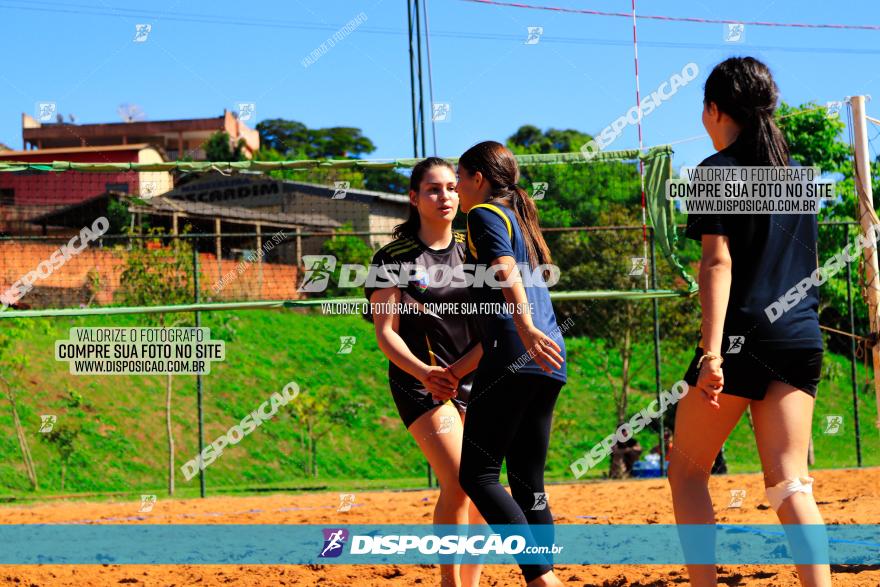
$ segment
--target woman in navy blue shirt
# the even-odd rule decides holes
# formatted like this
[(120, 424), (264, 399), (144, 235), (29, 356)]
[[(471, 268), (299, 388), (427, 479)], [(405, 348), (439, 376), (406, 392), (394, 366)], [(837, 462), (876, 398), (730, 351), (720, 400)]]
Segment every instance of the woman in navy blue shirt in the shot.
[[(809, 538), (801, 541), (810, 560), (823, 560), (822, 534), (814, 531), (824, 523), (812, 494), (812, 478), (808, 477), (807, 464), (813, 409), (823, 360), (818, 318), (818, 291), (812, 286), (798, 303), (782, 314), (768, 310), (781, 296), (817, 269), (817, 220), (814, 214), (767, 214), (690, 214), (687, 223), (687, 237), (701, 241), (700, 294), (702, 313), (702, 339), (684, 379), (692, 388), (678, 405), (669, 473), (676, 522), (689, 525), (712, 525), (715, 521), (708, 483), (713, 460), (747, 407), (751, 410), (757, 446), (762, 464), (767, 500), (791, 535), (800, 524), (811, 525)], [(789, 149), (773, 118), (779, 91), (766, 65), (750, 57), (728, 59), (715, 67), (705, 82), (703, 122), (718, 152), (702, 162), (702, 166), (790, 166)], [(831, 586), (829, 565), (798, 565), (798, 574), (804, 586)], [(715, 565), (687, 565), (691, 584), (697, 587), (718, 585)]]
[[(566, 378), (565, 347), (542, 274), (552, 259), (539, 227), (535, 204), (517, 184), (519, 171), (514, 154), (498, 142), (487, 141), (474, 146), (459, 158), (457, 187), (461, 209), (467, 213), (467, 241), (466, 264), (474, 267), (475, 282), (470, 289), (483, 351), (469, 399), (459, 477), (460, 483), (490, 525), (540, 525), (524, 537), (532, 545), (540, 529), (542, 545), (551, 543), (553, 521), (544, 487), (544, 473), (554, 406)], [(554, 575), (550, 556), (540, 560), (518, 561), (529, 586), (554, 586), (562, 584)], [(505, 458), (512, 497), (499, 482), (501, 466)]]

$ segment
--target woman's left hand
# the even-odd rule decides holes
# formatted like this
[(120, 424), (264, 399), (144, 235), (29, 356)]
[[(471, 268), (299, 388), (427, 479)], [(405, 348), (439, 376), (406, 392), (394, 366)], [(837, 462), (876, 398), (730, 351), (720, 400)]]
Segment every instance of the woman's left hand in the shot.
[(552, 373), (554, 369), (560, 369), (564, 361), (561, 355), (561, 347), (551, 338), (535, 326), (531, 326), (519, 331), (520, 337), (526, 350), (534, 359), (537, 365), (543, 370), (548, 373)]

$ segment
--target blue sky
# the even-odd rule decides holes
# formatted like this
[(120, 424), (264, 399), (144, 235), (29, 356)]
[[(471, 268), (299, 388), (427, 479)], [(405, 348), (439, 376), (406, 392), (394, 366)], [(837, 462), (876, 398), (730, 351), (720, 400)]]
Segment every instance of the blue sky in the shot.
[[(60, 113), (73, 113), (81, 123), (117, 121), (120, 103), (137, 103), (151, 120), (214, 116), (242, 101), (256, 103), (256, 120), (279, 117), (301, 121), (309, 126), (356, 126), (378, 146), (373, 158), (412, 156), (411, 122), (405, 3), (400, 0), (290, 0), (283, 2), (184, 2), (177, 0), (130, 3), (107, 0), (50, 1), (0, 0), (0, 39), (7, 64), (0, 72), (0, 142), (21, 149), (20, 112), (34, 113), (35, 102), (54, 101)], [(438, 154), (453, 157), (481, 139), (504, 140), (522, 124), (599, 132), (635, 104), (631, 21), (627, 19), (490, 6), (455, 0), (429, 0), (434, 100), (451, 104), (451, 121), (437, 124)], [(880, 118), (880, 31), (817, 30), (746, 26), (744, 43), (724, 43), (723, 25), (639, 20), (638, 26), (642, 92), (643, 96), (691, 61), (699, 67), (699, 76), (643, 120), (645, 145), (668, 143), (703, 134), (700, 118), (702, 82), (714, 64), (730, 55), (752, 54), (771, 65), (785, 101), (796, 104), (812, 100), (823, 103), (856, 94), (874, 94), (878, 98), (867, 109)], [(819, 23), (880, 24), (880, 3), (870, 0), (841, 2), (752, 0), (734, 2), (638, 0), (638, 13), (723, 19)], [(307, 68), (301, 61), (342, 26), (362, 12), (367, 20)], [(527, 3), (628, 12), (630, 0), (521, 0)], [(696, 163), (713, 151), (707, 138), (676, 145), (676, 165)], [(627, 127), (609, 149), (637, 147), (636, 127)], [(146, 42), (134, 43), (135, 24), (149, 23), (152, 27)], [(528, 26), (544, 27), (538, 44), (525, 44)]]

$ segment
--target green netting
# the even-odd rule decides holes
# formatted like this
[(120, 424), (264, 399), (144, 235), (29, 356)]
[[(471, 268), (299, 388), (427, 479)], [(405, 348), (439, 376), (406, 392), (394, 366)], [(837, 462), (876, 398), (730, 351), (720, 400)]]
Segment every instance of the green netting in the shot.
[[(550, 296), (556, 300), (616, 299), (645, 299), (690, 296), (697, 292), (697, 284), (678, 259), (675, 253), (677, 238), (673, 204), (665, 198), (665, 183), (671, 176), (672, 149), (668, 146), (658, 146), (643, 152), (635, 149), (599, 152), (587, 160), (580, 152), (566, 153), (517, 155), (520, 166), (585, 164), (611, 161), (640, 160), (644, 163), (646, 202), (657, 245), (670, 266), (685, 282), (686, 288), (682, 290), (606, 290), (555, 292)], [(203, 172), (267, 171), (289, 169), (331, 168), (338, 169), (387, 169), (412, 167), (422, 159), (416, 158), (384, 160), (363, 160), (355, 159), (333, 160), (255, 161), (222, 162), (180, 161), (154, 163), (85, 163), (65, 161), (42, 163), (6, 161), (0, 163), (0, 172), (22, 172), (26, 171), (47, 172), (149, 172), (162, 171)], [(138, 307), (76, 308), (52, 310), (24, 310), (0, 312), (0, 318), (35, 316), (95, 315), (102, 314), (204, 311), (209, 310), (310, 307), (333, 301), (325, 298), (304, 300), (201, 303), (156, 306), (145, 308)], [(345, 298), (350, 302), (363, 301), (359, 298)], [(457, 158), (446, 158), (453, 164)]]
[[(119, 306), (84, 308), (22, 310), (0, 312), (0, 319), (7, 318), (79, 316), (191, 312), (196, 311), (249, 310), (317, 307), (339, 303), (367, 303), (366, 298), (325, 298), (302, 300), (198, 303), (141, 307), (129, 307)], [(550, 296), (553, 301), (599, 299), (618, 299), (641, 300), (660, 298), (681, 297), (691, 294), (687, 292), (672, 290), (634, 290), (628, 291), (595, 290), (585, 291), (551, 292)]]

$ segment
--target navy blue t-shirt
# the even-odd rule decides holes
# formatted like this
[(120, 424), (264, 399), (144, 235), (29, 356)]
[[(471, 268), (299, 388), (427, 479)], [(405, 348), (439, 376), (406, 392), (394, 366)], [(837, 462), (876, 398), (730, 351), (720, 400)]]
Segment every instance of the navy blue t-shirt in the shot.
[[(757, 349), (823, 349), (818, 316), (818, 288), (811, 285), (804, 298), (785, 312), (771, 311), (772, 322), (765, 309), (817, 269), (818, 222), (814, 214), (775, 214), (689, 214), (687, 220), (686, 237), (700, 241), (703, 234), (728, 236), (732, 262), (732, 276), (730, 296), (724, 324), (723, 352), (730, 351), (731, 337), (745, 336), (732, 342)], [(700, 165), (715, 167), (748, 165), (748, 158), (735, 143), (704, 160)]]
[[(520, 227), (513, 211), (503, 205), (494, 205), (490, 208), (482, 205), (471, 209), (467, 216), (467, 242), (466, 263), (488, 267), (494, 259), (504, 256), (513, 257), (519, 266), (528, 268), (529, 260)], [(544, 372), (533, 359), (529, 359), (524, 346), (517, 332), (512, 313), (507, 312), (493, 313), (480, 312), (476, 315), (483, 353), (477, 372), (499, 376), (513, 372), (544, 375), (566, 383), (566, 363), (551, 373)], [(532, 309), (531, 317), (535, 326), (555, 341), (560, 346), (562, 358), (566, 356), (565, 344), (557, 322), (546, 285), (529, 285), (523, 275), (525, 291)], [(476, 283), (470, 287), (471, 299), (476, 304), (507, 305), (502, 288), (483, 283), (481, 287)], [(533, 276), (538, 277), (539, 272), (535, 271)]]

